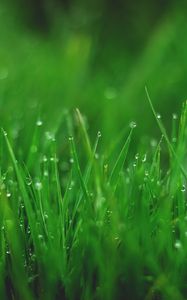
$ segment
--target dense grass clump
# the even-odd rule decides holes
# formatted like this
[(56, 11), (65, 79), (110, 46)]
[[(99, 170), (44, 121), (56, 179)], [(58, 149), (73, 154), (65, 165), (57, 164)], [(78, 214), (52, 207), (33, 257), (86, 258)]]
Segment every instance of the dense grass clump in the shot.
[[(110, 146), (102, 145), (102, 137), (100, 131), (96, 136), (96, 141), (92, 144), (89, 138), (85, 121), (78, 109), (74, 120), (66, 112), (64, 116), (63, 137), (58, 133), (63, 129), (59, 126), (54, 133), (45, 131), (45, 126), (40, 119), (37, 121), (35, 131), (26, 155), (26, 151), (22, 152), (9, 133), (2, 131), (1, 144), (1, 168), (0, 187), (1, 191), (0, 212), (0, 291), (1, 299), (25, 299), (29, 300), (40, 299), (46, 300), (61, 299), (167, 299), (179, 300), (184, 299), (187, 292), (186, 278), (187, 272), (187, 214), (186, 181), (187, 177), (186, 164), (187, 129), (186, 119), (187, 105), (184, 105), (182, 116), (178, 122), (177, 115), (173, 115), (173, 127), (171, 138), (168, 136), (160, 119), (156, 114), (150, 102), (154, 114), (161, 131), (161, 141), (154, 141), (136, 147), (136, 156), (132, 157), (133, 149), (131, 149), (136, 124), (132, 123), (122, 139), (112, 140)], [(120, 151), (117, 150), (123, 140), (123, 145)]]

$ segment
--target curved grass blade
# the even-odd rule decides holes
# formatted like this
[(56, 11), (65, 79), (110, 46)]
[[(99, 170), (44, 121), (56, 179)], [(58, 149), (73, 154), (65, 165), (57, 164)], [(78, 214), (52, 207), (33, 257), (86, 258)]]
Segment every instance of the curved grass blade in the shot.
[(133, 129), (134, 128), (132, 128), (122, 149), (119, 155), (112, 171), (109, 180), (109, 185), (115, 189), (116, 189), (118, 183), (119, 177), (119, 175), (122, 169), (127, 156), (128, 151), (131, 140)]
[(160, 119), (158, 119), (156, 112), (153, 105), (149, 94), (148, 91), (147, 87), (145, 87), (145, 89), (146, 95), (152, 111), (155, 118), (160, 129), (160, 130), (164, 137), (168, 146), (170, 153), (175, 159), (185, 179), (187, 180), (187, 174), (183, 167), (182, 166), (174, 149), (171, 143), (164, 127)]

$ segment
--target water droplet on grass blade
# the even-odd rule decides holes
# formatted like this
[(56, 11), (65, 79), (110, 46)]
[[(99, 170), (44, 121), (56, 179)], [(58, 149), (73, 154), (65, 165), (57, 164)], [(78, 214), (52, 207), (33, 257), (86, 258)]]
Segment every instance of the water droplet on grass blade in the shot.
[(11, 194), (8, 190), (6, 194), (7, 198), (10, 198), (11, 196)]
[(178, 119), (177, 113), (176, 115), (175, 112), (172, 116), (174, 120)]
[(95, 158), (96, 160), (99, 159), (99, 154), (97, 153), (95, 153)]
[(173, 143), (176, 143), (177, 142), (177, 138), (175, 137), (173, 137), (172, 140)]
[(39, 119), (38, 121), (37, 119), (36, 125), (39, 127), (43, 125), (43, 122)]
[(186, 188), (184, 184), (181, 189), (181, 192), (183, 192), (183, 194), (186, 190)]
[(74, 163), (74, 159), (72, 158), (71, 157), (69, 161), (72, 165)]
[(97, 134), (98, 138), (100, 138), (102, 136), (100, 131), (99, 130)]
[(42, 183), (39, 181), (38, 180), (35, 184), (35, 186), (36, 190), (40, 191), (42, 188)]
[(43, 162), (47, 162), (47, 158), (45, 154), (43, 157)]
[(47, 170), (45, 170), (43, 175), (46, 177), (48, 177), (49, 174)]
[(7, 132), (3, 129), (2, 128), (3, 135), (6, 136), (7, 136)]
[(157, 114), (157, 119), (161, 119), (161, 115), (159, 114)]
[(182, 246), (181, 242), (177, 240), (174, 245), (177, 250), (178, 248), (178, 250), (182, 248)]
[(145, 154), (142, 159), (142, 163), (145, 163), (147, 159), (147, 155)]
[(26, 177), (26, 183), (29, 187), (32, 183), (32, 180), (29, 176), (27, 179)]
[(132, 129), (137, 127), (137, 126), (136, 122), (132, 121), (130, 124), (130, 128)]

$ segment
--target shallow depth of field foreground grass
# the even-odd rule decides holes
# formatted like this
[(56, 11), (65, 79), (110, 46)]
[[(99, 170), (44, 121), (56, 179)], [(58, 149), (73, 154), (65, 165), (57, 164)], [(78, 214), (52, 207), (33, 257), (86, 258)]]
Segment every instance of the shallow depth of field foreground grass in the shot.
[[(163, 299), (178, 300), (186, 299), (187, 289), (187, 215), (186, 188), (187, 170), (186, 165), (187, 125), (186, 121), (187, 105), (184, 105), (181, 118), (173, 115), (172, 134), (166, 134), (162, 121), (152, 108), (153, 116), (160, 132), (160, 141), (153, 140), (136, 146), (136, 156), (132, 157), (133, 136), (137, 126), (133, 122), (120, 137), (111, 137), (111, 144), (102, 146), (102, 133), (98, 132), (94, 141), (90, 141), (85, 120), (77, 109), (74, 115), (65, 113), (62, 122), (53, 133), (45, 130), (45, 124), (41, 119), (37, 120), (33, 136), (30, 140), (28, 149), (22, 152), (9, 135), (9, 131), (4, 128), (1, 135), (1, 169), (0, 186), (1, 190), (0, 211), (0, 299), (32, 300), (37, 299), (49, 300), (56, 299), (131, 299)], [(63, 131), (63, 138), (58, 134)]]

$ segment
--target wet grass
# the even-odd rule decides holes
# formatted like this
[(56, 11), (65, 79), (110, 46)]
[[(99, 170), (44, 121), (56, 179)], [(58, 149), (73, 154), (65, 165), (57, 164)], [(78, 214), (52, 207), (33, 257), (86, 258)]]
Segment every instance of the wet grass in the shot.
[(1, 299), (26, 299), (30, 300), (75, 299), (169, 299), (177, 300), (184, 299), (187, 292), (186, 279), (187, 261), (186, 257), (187, 247), (186, 151), (187, 133), (186, 115), (187, 105), (185, 104), (180, 118), (173, 114), (171, 135), (167, 133), (160, 118), (156, 113), (146, 89), (148, 99), (160, 133), (160, 141), (153, 140), (135, 145), (134, 134), (137, 128), (135, 123), (130, 124), (119, 139), (112, 136), (109, 144), (103, 144), (102, 132), (95, 133), (95, 141), (90, 139), (85, 119), (77, 109), (74, 114), (64, 113), (55, 130), (49, 132), (42, 120), (38, 119), (24, 151), (9, 127), (1, 132), (0, 221), (0, 290)]

